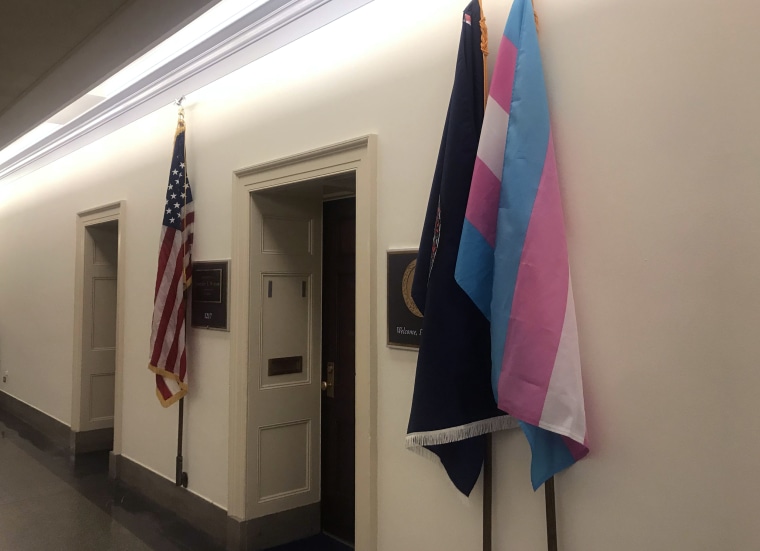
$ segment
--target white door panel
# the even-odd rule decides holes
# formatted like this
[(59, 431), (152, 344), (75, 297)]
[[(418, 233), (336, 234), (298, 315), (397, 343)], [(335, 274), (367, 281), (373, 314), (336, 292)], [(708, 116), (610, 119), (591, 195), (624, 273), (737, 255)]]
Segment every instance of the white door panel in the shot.
[(260, 388), (264, 388), (310, 382), (311, 370), (305, 368), (310, 359), (311, 310), (310, 299), (312, 295), (310, 290), (311, 274), (268, 274), (263, 276), (262, 285), (265, 294), (262, 298), (261, 321), (262, 336), (261, 340), (262, 360), (266, 363), (260, 371)]
[(116, 341), (116, 286), (118, 246), (118, 226), (115, 221), (85, 228), (82, 354), (82, 370), (81, 387), (82, 406), (80, 410), (80, 430), (84, 431), (113, 427), (114, 404), (114, 384)]
[(256, 450), (250, 455), (249, 472), (254, 487), (251, 506), (254, 518), (318, 502), (320, 495), (321, 274), (321, 229), (322, 199), (319, 193), (282, 193), (260, 192), (252, 194), (251, 285), (249, 366), (252, 384), (250, 396), (251, 438)]

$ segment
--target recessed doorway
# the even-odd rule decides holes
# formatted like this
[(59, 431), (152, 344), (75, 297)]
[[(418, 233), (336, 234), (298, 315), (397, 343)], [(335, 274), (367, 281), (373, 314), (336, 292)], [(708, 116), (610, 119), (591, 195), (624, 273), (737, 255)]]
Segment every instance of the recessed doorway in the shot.
[(119, 284), (120, 260), (120, 204), (80, 214), (78, 220), (76, 261), (75, 321), (71, 437), (71, 449), (74, 454), (113, 450), (116, 412), (117, 387), (117, 365), (120, 361)]
[[(361, 551), (376, 548), (377, 497), (376, 476), (376, 360), (377, 320), (372, 308), (376, 301), (375, 136), (368, 136), (236, 171), (233, 199), (233, 251), (231, 293), (238, 298), (231, 303), (230, 450), (228, 515), (250, 548), (264, 548), (325, 532)], [(332, 218), (349, 231), (329, 237)], [(351, 203), (353, 212), (347, 218), (330, 210)], [(342, 249), (334, 260), (329, 253), (333, 239)], [(353, 271), (342, 271), (338, 265), (353, 263)], [(354, 416), (340, 416), (348, 408)], [(333, 477), (341, 469), (344, 477)]]

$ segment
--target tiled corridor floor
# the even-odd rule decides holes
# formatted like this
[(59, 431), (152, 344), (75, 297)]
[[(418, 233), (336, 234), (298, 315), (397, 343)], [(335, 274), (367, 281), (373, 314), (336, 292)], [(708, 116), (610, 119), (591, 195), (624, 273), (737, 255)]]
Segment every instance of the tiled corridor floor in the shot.
[[(57, 448), (31, 428), (0, 410), (0, 551), (223, 551), (222, 542), (213, 542), (208, 536), (182, 521), (169, 511), (156, 506), (130, 491), (115, 484), (108, 477), (108, 455), (102, 453), (85, 455), (73, 462), (66, 451)], [(285, 551), (328, 551), (350, 549), (322, 536), (279, 548)]]

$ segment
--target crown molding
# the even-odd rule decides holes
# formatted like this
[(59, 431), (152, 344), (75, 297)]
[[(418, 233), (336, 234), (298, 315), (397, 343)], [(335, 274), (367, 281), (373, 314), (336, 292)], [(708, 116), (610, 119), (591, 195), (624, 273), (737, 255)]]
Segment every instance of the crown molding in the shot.
[(0, 165), (0, 182), (18, 178), (74, 151), (170, 103), (173, 99), (192, 92), (290, 43), (372, 1), (368, 0), (271, 0), (113, 97), (106, 100), (86, 113), (13, 158)]

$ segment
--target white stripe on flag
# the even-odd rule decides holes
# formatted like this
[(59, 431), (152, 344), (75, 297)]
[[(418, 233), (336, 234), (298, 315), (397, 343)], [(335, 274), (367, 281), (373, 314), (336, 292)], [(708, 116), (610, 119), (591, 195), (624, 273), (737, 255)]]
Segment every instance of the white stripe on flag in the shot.
[[(156, 292), (154, 303), (154, 307), (152, 323), (152, 327), (150, 341), (150, 354), (152, 355), (155, 348), (158, 328), (160, 323), (160, 318), (156, 318), (156, 311), (163, 311), (167, 291), (163, 289), (165, 278), (167, 266), (165, 266), (162, 276), (161, 284)], [(162, 225), (161, 236), (159, 242), (159, 249), (160, 251), (166, 238), (166, 227)], [(158, 268), (160, 270), (160, 258)]]
[(171, 392), (172, 396), (176, 395), (182, 390), (178, 382), (168, 377), (164, 377), (164, 381), (166, 385)]
[(539, 426), (543, 428), (568, 437), (583, 445), (586, 435), (586, 427), (577, 330), (576, 316), (572, 288), (568, 278), (568, 286), (567, 303), (562, 331), (552, 374), (550, 380)]
[[(164, 311), (164, 315), (169, 315), (169, 321), (167, 326), (162, 349), (159, 359), (158, 367), (164, 366), (173, 344), (178, 330), (178, 308), (184, 293), (183, 279), (180, 274), (179, 284), (174, 284), (174, 305), (169, 312)], [(171, 254), (174, 260), (180, 260), (177, 252), (181, 247), (182, 233), (176, 232)], [(166, 369), (174, 371), (173, 366), (166, 366)], [(176, 270), (176, 262), (172, 265)]]
[(509, 122), (509, 114), (492, 98), (488, 98), (490, 99), (486, 108), (487, 112), (483, 124), (478, 151), (478, 156), (481, 160), (501, 182), (507, 131)]

